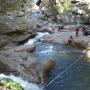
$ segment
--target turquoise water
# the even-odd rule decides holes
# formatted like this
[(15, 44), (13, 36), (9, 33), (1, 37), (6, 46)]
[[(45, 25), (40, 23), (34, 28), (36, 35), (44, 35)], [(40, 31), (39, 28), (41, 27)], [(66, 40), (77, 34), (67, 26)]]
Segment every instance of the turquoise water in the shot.
[[(54, 70), (51, 71), (48, 77), (48, 80), (46, 84), (47, 85), (50, 81), (60, 73), (65, 70), (65, 69), (79, 58), (82, 54), (79, 52), (78, 51), (78, 50), (70, 48), (71, 47), (67, 47), (60, 45), (56, 44), (44, 43), (40, 43), (42, 44), (38, 44), (36, 50), (33, 54), (34, 55), (41, 61), (43, 62), (47, 60), (51, 59), (55, 61), (57, 65)], [(48, 87), (46, 85), (45, 89), (46, 90), (90, 90), (90, 65), (89, 61), (88, 63), (86, 58), (83, 58), (75, 64), (66, 72), (61, 75), (58, 79), (51, 83)]]

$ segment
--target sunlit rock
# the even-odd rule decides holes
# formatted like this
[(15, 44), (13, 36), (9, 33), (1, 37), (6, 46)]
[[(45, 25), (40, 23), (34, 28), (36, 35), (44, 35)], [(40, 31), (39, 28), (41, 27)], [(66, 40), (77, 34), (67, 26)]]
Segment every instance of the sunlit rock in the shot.
[(88, 51), (86, 53), (88, 58), (90, 58), (90, 50), (86, 50)]

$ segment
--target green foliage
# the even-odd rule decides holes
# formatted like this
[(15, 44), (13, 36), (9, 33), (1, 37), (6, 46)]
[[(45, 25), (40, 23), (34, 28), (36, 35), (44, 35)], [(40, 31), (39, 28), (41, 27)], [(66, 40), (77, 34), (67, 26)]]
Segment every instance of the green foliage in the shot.
[(57, 6), (54, 6), (58, 9), (59, 13), (66, 13), (71, 10), (71, 5), (72, 7), (71, 2), (71, 0), (64, 0), (61, 4), (61, 2), (55, 5)]
[(0, 87), (4, 86), (3, 87), (2, 90), (3, 90), (4, 87), (8, 89), (9, 90), (23, 90), (22, 86), (18, 83), (17, 83), (12, 80), (8, 79), (4, 79), (0, 81)]

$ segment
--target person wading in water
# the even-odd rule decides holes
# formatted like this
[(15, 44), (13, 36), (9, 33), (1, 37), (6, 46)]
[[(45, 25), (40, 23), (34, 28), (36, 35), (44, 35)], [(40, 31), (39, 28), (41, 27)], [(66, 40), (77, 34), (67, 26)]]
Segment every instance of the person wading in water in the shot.
[(78, 37), (79, 33), (79, 29), (77, 27), (76, 29), (76, 37)]
[(68, 45), (72, 45), (73, 41), (74, 41), (72, 36), (70, 36), (68, 40)]

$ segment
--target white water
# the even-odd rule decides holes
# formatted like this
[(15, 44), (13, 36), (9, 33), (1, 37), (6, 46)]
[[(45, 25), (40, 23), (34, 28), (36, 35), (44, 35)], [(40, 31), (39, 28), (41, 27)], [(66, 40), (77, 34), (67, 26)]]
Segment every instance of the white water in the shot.
[(23, 80), (23, 78), (14, 76), (14, 75), (7, 76), (3, 74), (0, 74), (0, 79), (8, 78), (16, 82), (16, 83), (20, 83), (24, 89), (25, 90), (43, 90), (42, 87), (40, 87), (37, 85), (33, 83), (29, 83), (28, 81)]
[(41, 51), (40, 54), (51, 53), (53, 53), (53, 46), (49, 46), (48, 50)]
[(48, 32), (42, 33), (44, 32), (38, 32), (36, 37), (32, 39), (31, 39), (26, 43), (24, 44), (26, 45), (30, 45), (35, 43), (36, 42), (46, 34), (50, 34)]

